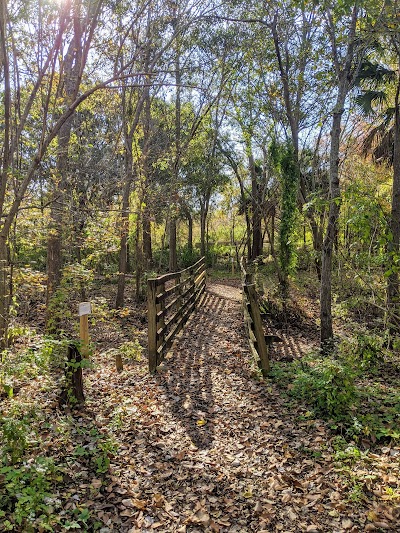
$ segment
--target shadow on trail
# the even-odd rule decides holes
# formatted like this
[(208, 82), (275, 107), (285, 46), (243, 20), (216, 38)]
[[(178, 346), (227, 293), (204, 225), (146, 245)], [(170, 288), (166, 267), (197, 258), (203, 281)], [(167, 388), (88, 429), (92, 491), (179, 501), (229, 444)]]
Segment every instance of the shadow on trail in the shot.
[(187, 325), (181, 337), (177, 340), (172, 358), (165, 360), (165, 372), (160, 375), (160, 385), (165, 388), (165, 392), (169, 406), (175, 418), (181, 423), (194, 445), (200, 449), (212, 448), (214, 435), (214, 401), (210, 365), (217, 349), (218, 341), (217, 326), (222, 319), (222, 315), (225, 303), (224, 299), (211, 292), (206, 292), (202, 305), (197, 310)]
[(273, 343), (271, 348), (270, 355), (272, 361), (291, 361), (300, 359), (307, 354), (310, 350), (310, 346), (303, 341), (289, 334), (283, 333), (277, 330), (277, 334), (283, 341), (278, 343)]

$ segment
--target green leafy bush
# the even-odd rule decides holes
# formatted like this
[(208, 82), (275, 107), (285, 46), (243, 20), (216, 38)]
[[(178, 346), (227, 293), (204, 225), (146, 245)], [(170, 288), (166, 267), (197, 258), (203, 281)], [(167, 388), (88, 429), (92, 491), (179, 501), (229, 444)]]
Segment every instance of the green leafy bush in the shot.
[(355, 372), (351, 367), (335, 360), (327, 359), (313, 361), (313, 365), (305, 363), (300, 364), (293, 383), (292, 392), (294, 395), (300, 397), (313, 407), (317, 413), (323, 416), (328, 416), (336, 420), (343, 420), (348, 419), (351, 415), (351, 410), (357, 402), (357, 397), (355, 383)]
[[(54, 531), (50, 524), (51, 514), (55, 506), (49, 506), (49, 501), (54, 502), (52, 491), (52, 485), (56, 478), (56, 469), (51, 459), (38, 457), (33, 460), (19, 465), (1, 466), (0, 471), (0, 530), (5, 531), (15, 531), (16, 525), (26, 532), (41, 530)], [(1, 523), (1, 518), (8, 518)]]
[(200, 258), (200, 254), (198, 250), (193, 250), (195, 249), (190, 250), (187, 245), (184, 245), (179, 251), (179, 266), (183, 269), (188, 267), (192, 265), (197, 262)]
[(369, 334), (360, 334), (350, 339), (346, 339), (342, 341), (339, 347), (339, 356), (356, 368), (357, 367), (363, 370), (376, 368), (377, 364), (383, 361), (384, 338)]
[(0, 459), (2, 460), (0, 464), (11, 465), (15, 464), (22, 459), (24, 453), (28, 446), (30, 429), (26, 419), (21, 420), (9, 417), (0, 418), (1, 453)]

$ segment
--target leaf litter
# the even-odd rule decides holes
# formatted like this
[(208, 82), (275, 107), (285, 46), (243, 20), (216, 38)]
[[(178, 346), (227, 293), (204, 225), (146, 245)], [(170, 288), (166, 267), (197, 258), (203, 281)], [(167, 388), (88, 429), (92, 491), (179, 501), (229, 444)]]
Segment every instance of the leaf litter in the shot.
[[(123, 373), (116, 372), (114, 361), (105, 351), (94, 353), (95, 367), (85, 373), (86, 405), (73, 412), (61, 413), (55, 406), (54, 396), (43, 397), (39, 389), (34, 392), (44, 405), (44, 416), (53, 424), (49, 431), (48, 453), (57, 456), (58, 463), (64, 465), (63, 481), (57, 485), (57, 496), (62, 501), (64, 514), (70, 509), (87, 508), (102, 533), (111, 532), (259, 532), (276, 531), (293, 532), (400, 531), (399, 469), (400, 449), (392, 444), (372, 453), (366, 452), (360, 460), (344, 467), (335, 460), (334, 436), (323, 421), (313, 418), (306, 408), (285, 399), (275, 385), (261, 379), (250, 358), (242, 318), (240, 288), (220, 281), (209, 285), (204, 302), (190, 320), (156, 375), (148, 376), (146, 360), (126, 362)], [(100, 465), (93, 451), (102, 435), (112, 437), (115, 447), (102, 453), (110, 461)], [(69, 420), (68, 431), (61, 432), (65, 419)], [(27, 398), (33, 394), (34, 387), (25, 393)]]

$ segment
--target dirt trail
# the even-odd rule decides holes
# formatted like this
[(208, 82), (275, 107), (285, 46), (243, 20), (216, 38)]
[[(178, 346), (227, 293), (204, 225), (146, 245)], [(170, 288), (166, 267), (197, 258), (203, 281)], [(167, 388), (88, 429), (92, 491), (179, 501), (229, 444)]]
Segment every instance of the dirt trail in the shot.
[[(98, 498), (98, 507), (110, 531), (221, 532), (303, 531), (314, 532), (364, 531), (371, 502), (349, 500), (346, 478), (338, 474), (333, 466), (327, 431), (321, 421), (309, 419), (305, 409), (288, 405), (275, 387), (260, 380), (252, 368), (242, 320), (240, 291), (236, 286), (213, 282), (208, 287), (204, 302), (191, 319), (173, 348), (173, 355), (167, 359), (156, 376), (143, 375), (139, 378), (128, 372), (118, 378), (116, 394), (123, 406), (125, 421), (119, 430), (119, 456), (113, 460), (111, 482), (107, 489), (107, 506)], [(110, 373), (93, 375), (93, 389), (88, 395), (101, 405), (101, 380), (110, 381)], [(396, 526), (391, 531), (400, 531)]]

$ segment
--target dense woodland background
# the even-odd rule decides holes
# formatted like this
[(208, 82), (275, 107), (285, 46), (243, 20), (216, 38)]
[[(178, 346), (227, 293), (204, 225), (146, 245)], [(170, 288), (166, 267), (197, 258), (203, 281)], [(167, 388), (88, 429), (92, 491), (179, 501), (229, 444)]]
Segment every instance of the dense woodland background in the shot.
[[(189, 266), (204, 254), (212, 277), (237, 278), (242, 255), (255, 267), (261, 307), (269, 326), (290, 331), (299, 327), (307, 338), (302, 360), (292, 355), (273, 364), (273, 377), (344, 435), (367, 447), (399, 440), (400, 395), (397, 384), (400, 316), (400, 15), (398, 1), (320, 2), (289, 0), (262, 2), (79, 0), (1, 0), (0, 5), (0, 267), (0, 335), (1, 339), (0, 396), (10, 403), (22, 385), (45, 372), (62, 374), (66, 346), (77, 337), (77, 303), (89, 299), (93, 304), (93, 325), (113, 321), (128, 333), (123, 345), (111, 338), (109, 349), (121, 349), (125, 358), (139, 358), (145, 347), (145, 307), (147, 278)], [(15, 444), (26, 438), (25, 410), (8, 408), (0, 417), (3, 450), (0, 489), (30, 449)], [(15, 510), (15, 494), (22, 490), (16, 479), (0, 509), (0, 529), (28, 531), (39, 515), (34, 503), (28, 513)]]

